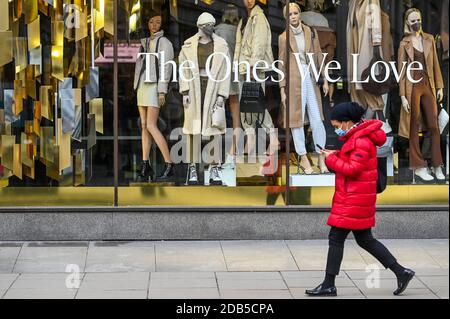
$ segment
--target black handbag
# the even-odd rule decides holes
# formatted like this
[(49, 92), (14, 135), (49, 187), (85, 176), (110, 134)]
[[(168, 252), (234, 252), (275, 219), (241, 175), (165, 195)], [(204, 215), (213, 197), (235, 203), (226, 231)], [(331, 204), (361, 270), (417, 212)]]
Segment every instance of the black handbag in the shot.
[(386, 189), (387, 185), (387, 158), (383, 158), (377, 157), (378, 163), (378, 170), (377, 189), (377, 194), (381, 193)]
[(368, 67), (363, 71), (361, 76), (363, 80), (364, 79), (369, 78), (369, 81), (361, 84), (364, 91), (368, 92), (375, 95), (382, 95), (388, 93), (396, 87), (396, 83), (393, 77), (393, 73), (389, 66), (389, 72), (384, 66), (380, 68), (380, 74), (375, 76), (379, 82), (380, 81), (384, 80), (386, 77), (388, 71), (389, 75), (387, 78), (387, 80), (381, 83), (376, 82), (371, 76), (371, 72), (372, 66), (379, 61), (375, 58), (373, 58), (370, 63)]
[(261, 83), (255, 82), (244, 82), (242, 89), (240, 104), (240, 111), (244, 113), (265, 113), (266, 107), (266, 101), (264, 92)]
[[(240, 113), (251, 113), (251, 117), (254, 112), (258, 115), (258, 120), (261, 124), (263, 122), (267, 107), (265, 94), (263, 89), (261, 83), (257, 82), (244, 82), (242, 89), (240, 103)], [(245, 121), (247, 121), (247, 114), (245, 115)], [(250, 123), (254, 120), (251, 118)], [(262, 119), (260, 119), (260, 115), (262, 115)]]

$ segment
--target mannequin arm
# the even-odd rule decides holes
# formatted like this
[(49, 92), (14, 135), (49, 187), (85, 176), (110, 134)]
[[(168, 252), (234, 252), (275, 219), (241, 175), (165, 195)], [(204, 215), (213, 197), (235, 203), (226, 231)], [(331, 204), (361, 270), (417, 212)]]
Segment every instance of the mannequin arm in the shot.
[(438, 90), (437, 92), (437, 96), (438, 102), (441, 102), (444, 96), (443, 91), (444, 84), (440, 65), (437, 53), (436, 45), (434, 39), (433, 40), (433, 67), (435, 82), (435, 86)]
[(410, 106), (408, 101), (406, 97), (405, 96), (401, 96), (402, 105), (403, 109), (407, 112), (405, 113), (410, 113)]

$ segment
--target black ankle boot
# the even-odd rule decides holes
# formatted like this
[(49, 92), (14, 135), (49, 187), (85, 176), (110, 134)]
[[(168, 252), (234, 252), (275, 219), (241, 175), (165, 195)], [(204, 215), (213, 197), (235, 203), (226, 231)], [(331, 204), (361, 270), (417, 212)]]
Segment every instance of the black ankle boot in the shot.
[(173, 176), (174, 176), (174, 168), (173, 163), (165, 163), (165, 167), (163, 171), (162, 175), (158, 176), (157, 179), (160, 180), (166, 180)]
[(152, 179), (153, 171), (149, 163), (149, 161), (143, 161), (139, 170), (139, 173), (137, 177), (137, 181), (140, 182), (152, 182)]
[(413, 278), (415, 274), (415, 273), (413, 270), (405, 268), (403, 271), (397, 278), (397, 282), (398, 286), (396, 290), (392, 293), (395, 295), (400, 295), (407, 287), (409, 283)]

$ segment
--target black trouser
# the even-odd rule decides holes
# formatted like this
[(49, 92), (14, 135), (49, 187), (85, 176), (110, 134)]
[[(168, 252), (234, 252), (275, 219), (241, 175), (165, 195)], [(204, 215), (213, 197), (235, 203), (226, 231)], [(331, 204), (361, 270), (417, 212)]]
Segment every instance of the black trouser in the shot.
[[(374, 238), (370, 228), (369, 229), (359, 230), (353, 230), (354, 237), (358, 245), (367, 251), (372, 255), (386, 268), (388, 268), (396, 262), (396, 259), (383, 244)], [(335, 227), (331, 227), (329, 235), (329, 246), (326, 273), (332, 275), (338, 275), (343, 257), (344, 249), (344, 242), (351, 230)]]

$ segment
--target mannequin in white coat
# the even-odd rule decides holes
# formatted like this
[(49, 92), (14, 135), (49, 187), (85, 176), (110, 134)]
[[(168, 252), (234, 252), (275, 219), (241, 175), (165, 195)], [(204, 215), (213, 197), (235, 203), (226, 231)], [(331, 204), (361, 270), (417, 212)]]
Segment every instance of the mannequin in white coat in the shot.
[[(201, 91), (206, 91), (209, 82), (205, 62), (210, 55), (214, 53), (214, 41), (213, 37), (215, 22), (214, 16), (204, 12), (199, 18), (197, 22), (198, 28), (198, 37), (197, 50), (198, 68), (200, 79), (200, 87)], [(194, 145), (191, 145), (192, 158), (188, 169), (187, 184), (194, 185), (198, 183), (198, 178), (196, 165), (195, 163), (199, 160), (197, 156), (199, 152)], [(209, 181), (211, 185), (222, 185), (222, 181), (220, 177), (218, 164), (214, 159), (214, 163), (210, 163), (209, 171), (210, 175)], [(189, 91), (183, 91), (183, 104), (186, 108), (191, 107), (191, 98), (189, 95)], [(225, 97), (219, 94), (218, 94), (214, 103), (215, 107), (223, 108), (225, 104)], [(204, 119), (203, 113), (208, 111), (203, 104), (206, 102), (202, 100), (200, 103), (202, 106), (202, 114), (199, 118)], [(195, 139), (191, 138), (192, 144), (194, 144)]]

